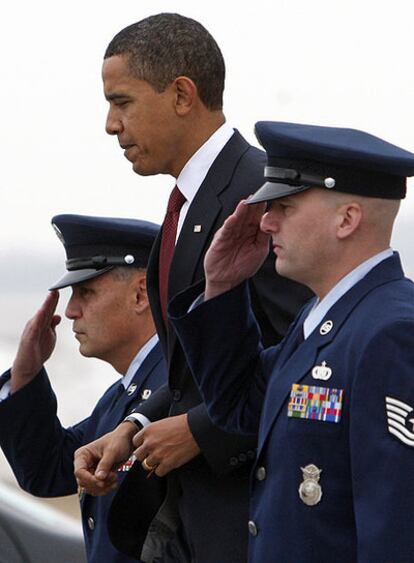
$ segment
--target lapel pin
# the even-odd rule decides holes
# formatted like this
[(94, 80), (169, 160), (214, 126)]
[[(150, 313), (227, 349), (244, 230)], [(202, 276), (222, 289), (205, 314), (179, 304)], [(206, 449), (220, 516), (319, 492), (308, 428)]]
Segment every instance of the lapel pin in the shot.
[(127, 390), (127, 395), (130, 396), (134, 393), (137, 387), (138, 386), (134, 383), (130, 385)]
[(326, 320), (320, 328), (320, 331), (319, 331), (321, 335), (325, 335), (329, 333), (332, 330), (333, 326), (333, 322), (330, 320)]
[(193, 228), (193, 232), (196, 233), (200, 233), (202, 230), (202, 225), (194, 225)]
[(146, 400), (147, 399), (149, 398), (152, 392), (151, 389), (144, 389), (141, 394), (142, 399)]
[(326, 365), (326, 361), (322, 361), (321, 365), (316, 365), (312, 370), (312, 377), (315, 379), (326, 381), (330, 378), (332, 374), (332, 370)]

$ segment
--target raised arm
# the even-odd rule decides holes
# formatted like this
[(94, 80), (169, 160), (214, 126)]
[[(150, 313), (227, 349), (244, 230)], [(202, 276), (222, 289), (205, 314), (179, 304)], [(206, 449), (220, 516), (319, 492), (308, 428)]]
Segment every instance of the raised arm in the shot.
[(265, 261), (269, 251), (269, 236), (260, 230), (260, 222), (265, 209), (264, 205), (249, 205), (243, 200), (238, 205), (233, 214), (228, 217), (221, 228), (217, 231), (211, 244), (205, 256), (204, 265), (206, 281), (205, 300), (210, 299), (227, 291), (254, 275)]
[(11, 371), (11, 393), (15, 392), (30, 382), (40, 371), (44, 364), (53, 352), (56, 342), (56, 326), (61, 322), (61, 317), (55, 314), (55, 312), (59, 297), (58, 291), (51, 291), (39, 310), (33, 318), (26, 324), (20, 340), (18, 350)]

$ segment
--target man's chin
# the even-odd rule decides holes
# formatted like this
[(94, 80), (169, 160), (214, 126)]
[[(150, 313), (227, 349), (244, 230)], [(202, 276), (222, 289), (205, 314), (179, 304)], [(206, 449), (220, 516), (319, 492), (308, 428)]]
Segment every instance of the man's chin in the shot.
[(145, 159), (141, 159), (138, 161), (131, 161), (133, 170), (135, 173), (141, 176), (152, 176), (160, 174), (171, 174), (171, 173), (167, 166), (160, 162), (158, 163), (153, 159)]
[(80, 344), (79, 348), (79, 352), (82, 356), (87, 357), (94, 357), (93, 353), (88, 349), (88, 347), (82, 344)]
[(276, 271), (280, 276), (285, 277), (289, 279), (295, 279), (292, 277), (292, 273), (289, 268), (280, 257), (275, 259), (275, 269)]
[(140, 163), (132, 162), (132, 167), (134, 172), (139, 175), (142, 176), (151, 176), (160, 173), (156, 170), (149, 169), (145, 167), (141, 164)]

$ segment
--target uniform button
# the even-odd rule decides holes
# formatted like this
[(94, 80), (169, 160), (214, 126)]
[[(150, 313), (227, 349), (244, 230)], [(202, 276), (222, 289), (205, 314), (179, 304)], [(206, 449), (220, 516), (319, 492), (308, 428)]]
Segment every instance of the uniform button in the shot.
[(257, 481), (263, 481), (266, 477), (266, 471), (265, 467), (261, 466), (256, 469), (256, 473), (255, 473)]
[(254, 521), (249, 521), (248, 524), (248, 529), (250, 534), (255, 537), (258, 533), (258, 530), (256, 525)]
[(247, 461), (247, 455), (243, 453), (242, 453), (240, 454), (239, 454), (238, 458), (240, 462), (244, 462), (243, 463)]
[(89, 529), (92, 530), (94, 530), (95, 526), (95, 522), (93, 518), (91, 517), (89, 517), (87, 521)]
[(179, 390), (174, 390), (173, 393), (173, 400), (176, 401), (180, 401), (181, 397), (181, 391)]
[(230, 460), (230, 465), (234, 466), (238, 465), (239, 462), (237, 457), (231, 457)]

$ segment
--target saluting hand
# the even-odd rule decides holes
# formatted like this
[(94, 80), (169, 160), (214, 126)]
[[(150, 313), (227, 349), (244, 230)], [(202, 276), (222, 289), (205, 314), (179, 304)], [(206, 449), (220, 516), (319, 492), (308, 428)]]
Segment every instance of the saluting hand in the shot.
[(56, 326), (60, 323), (61, 319), (60, 315), (55, 315), (55, 312), (59, 298), (59, 293), (56, 291), (51, 291), (35, 316), (26, 324), (20, 340), (18, 350), (11, 371), (11, 392), (13, 393), (31, 381), (38, 373), (46, 361), (51, 355), (54, 349), (56, 342)]
[(260, 222), (265, 210), (265, 204), (247, 205), (244, 199), (238, 205), (234, 213), (227, 218), (223, 225), (216, 233), (204, 259), (204, 267), (206, 279), (205, 301), (227, 291), (255, 274), (261, 266), (269, 252), (269, 236), (260, 230)]

